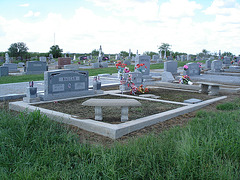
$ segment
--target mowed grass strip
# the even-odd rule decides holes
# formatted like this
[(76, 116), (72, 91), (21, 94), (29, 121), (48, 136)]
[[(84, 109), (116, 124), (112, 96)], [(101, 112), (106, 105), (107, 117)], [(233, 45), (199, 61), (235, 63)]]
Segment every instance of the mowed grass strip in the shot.
[[(151, 134), (136, 138), (130, 139), (128, 143), (122, 143), (116, 142), (110, 147), (105, 147), (101, 145), (91, 145), (87, 143), (83, 144), (79, 142), (79, 137), (64, 126), (48, 119), (37, 111), (29, 114), (21, 113), (16, 116), (10, 112), (0, 111), (0, 179), (239, 179), (240, 173), (239, 169), (240, 159), (240, 151), (239, 147), (240, 141), (240, 114), (239, 110), (225, 111), (216, 110), (216, 112), (199, 111), (196, 117), (184, 127), (175, 127), (160, 134)], [(240, 99), (237, 101), (232, 103), (240, 103)]]

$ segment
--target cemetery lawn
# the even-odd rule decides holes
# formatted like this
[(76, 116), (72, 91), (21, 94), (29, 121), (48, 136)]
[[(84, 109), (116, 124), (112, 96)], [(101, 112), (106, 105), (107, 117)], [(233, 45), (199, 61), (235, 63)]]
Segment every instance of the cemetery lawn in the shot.
[(239, 179), (240, 175), (240, 99), (235, 96), (231, 95), (226, 99), (218, 102), (204, 108), (200, 111), (190, 113), (144, 129), (125, 136), (118, 140), (113, 140), (89, 133), (85, 131), (77, 130), (53, 121), (36, 111), (30, 114), (10, 112), (4, 110), (2, 105), (6, 103), (0, 101), (0, 179), (185, 179)]
[[(82, 103), (91, 98), (80, 98), (82, 99), (78, 99), (69, 101), (55, 101), (50, 103), (38, 104), (34, 106), (36, 106), (68, 114), (80, 119), (90, 119), (94, 120), (95, 118), (95, 111), (94, 107), (85, 106), (81, 105)], [(182, 106), (180, 105), (173, 104), (158, 102), (156, 102), (144, 100), (138, 100), (142, 105), (138, 107), (129, 107), (129, 120), (133, 120), (144, 117), (159, 113), (180, 107)], [(121, 107), (102, 107), (103, 118), (103, 122), (112, 123), (116, 124), (117, 123), (121, 123)], [(129, 99), (127, 98), (110, 95), (103, 95), (101, 96), (94, 97), (92, 98), (107, 99)]]

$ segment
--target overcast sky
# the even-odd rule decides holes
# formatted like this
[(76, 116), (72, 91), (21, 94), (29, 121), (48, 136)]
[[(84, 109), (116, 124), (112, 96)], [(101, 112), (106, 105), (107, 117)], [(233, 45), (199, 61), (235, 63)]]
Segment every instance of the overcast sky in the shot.
[(158, 52), (158, 47), (163, 43), (171, 44), (171, 51), (185, 52), (191, 54), (202, 52), (203, 48), (213, 53), (221, 50), (222, 52), (231, 52), (236, 55), (240, 55), (240, 0), (134, 0), (37, 0), (0, 0), (0, 51), (7, 51), (11, 44), (17, 42), (25, 42), (30, 52), (48, 52), (51, 46), (54, 45), (54, 33), (55, 35), (55, 44), (60, 46), (64, 52), (77, 53), (88, 53), (102, 45), (103, 52), (107, 54), (110, 53), (118, 53), (123, 50), (128, 52), (130, 48), (134, 54), (137, 50), (141, 54), (146, 51)]

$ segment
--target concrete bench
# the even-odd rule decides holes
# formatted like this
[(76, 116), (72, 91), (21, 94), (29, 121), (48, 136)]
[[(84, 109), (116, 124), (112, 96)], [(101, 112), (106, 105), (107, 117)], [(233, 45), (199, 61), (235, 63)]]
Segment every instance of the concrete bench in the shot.
[(201, 93), (205, 93), (209, 95), (218, 95), (219, 93), (219, 89), (220, 85), (218, 84), (209, 83), (205, 82), (201, 82), (203, 83), (198, 83), (200, 84), (200, 88), (199, 92)]
[(128, 107), (133, 106), (141, 106), (141, 103), (134, 99), (96, 99), (92, 98), (82, 103), (82, 105), (87, 106), (94, 106), (95, 108), (95, 120), (102, 120), (102, 107), (121, 107), (121, 122), (124, 122), (128, 120)]

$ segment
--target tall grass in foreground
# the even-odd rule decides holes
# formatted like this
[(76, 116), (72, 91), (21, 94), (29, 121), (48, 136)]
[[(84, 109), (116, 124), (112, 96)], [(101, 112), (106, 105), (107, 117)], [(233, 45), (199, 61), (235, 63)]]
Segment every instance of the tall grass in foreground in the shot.
[(196, 116), (187, 126), (182, 128), (176, 127), (158, 135), (154, 134), (132, 139), (126, 144), (115, 143), (111, 148), (104, 147), (100, 145), (79, 144), (78, 137), (59, 124), (48, 119), (37, 111), (28, 115), (23, 113), (17, 117), (2, 111), (0, 113), (0, 179), (89, 179), (240, 179), (240, 150), (239, 146), (240, 142), (240, 113), (238, 109), (230, 112), (225, 111), (209, 112), (199, 111)]

